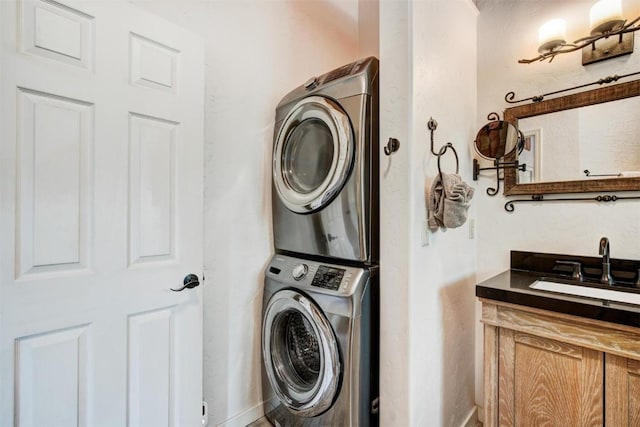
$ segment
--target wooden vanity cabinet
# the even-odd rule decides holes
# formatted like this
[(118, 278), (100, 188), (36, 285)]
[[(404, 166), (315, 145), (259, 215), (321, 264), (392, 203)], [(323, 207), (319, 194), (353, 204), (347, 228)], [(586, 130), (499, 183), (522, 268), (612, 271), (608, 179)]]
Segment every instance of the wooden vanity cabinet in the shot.
[(484, 426), (640, 426), (640, 329), (490, 300), (481, 299), (484, 328)]
[(606, 425), (611, 426), (640, 426), (640, 361), (608, 354), (606, 354), (605, 379)]

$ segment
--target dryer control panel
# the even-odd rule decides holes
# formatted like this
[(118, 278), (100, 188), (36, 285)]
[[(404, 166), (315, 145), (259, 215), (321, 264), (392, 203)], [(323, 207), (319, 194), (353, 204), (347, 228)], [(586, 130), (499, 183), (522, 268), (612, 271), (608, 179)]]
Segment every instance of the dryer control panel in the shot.
[(329, 267), (321, 264), (318, 268), (311, 284), (313, 286), (334, 290), (338, 290), (343, 277), (346, 271), (345, 269)]

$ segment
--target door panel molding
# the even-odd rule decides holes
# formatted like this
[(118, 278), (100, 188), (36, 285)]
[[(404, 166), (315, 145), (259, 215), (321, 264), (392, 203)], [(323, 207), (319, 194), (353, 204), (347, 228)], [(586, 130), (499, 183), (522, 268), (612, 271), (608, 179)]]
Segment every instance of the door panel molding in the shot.
[(17, 266), (16, 279), (31, 274), (58, 272), (63, 274), (89, 268), (91, 209), (90, 196), (91, 186), (91, 158), (93, 143), (93, 104), (88, 102), (18, 87), (17, 94), (18, 115), (17, 162), (17, 237), (16, 242)]

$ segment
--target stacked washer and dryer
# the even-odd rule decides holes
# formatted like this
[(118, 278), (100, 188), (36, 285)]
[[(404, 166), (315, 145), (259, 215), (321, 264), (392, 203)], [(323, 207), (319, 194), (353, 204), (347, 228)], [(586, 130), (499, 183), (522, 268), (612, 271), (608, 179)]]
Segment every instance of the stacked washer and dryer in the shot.
[(378, 424), (378, 351), (379, 347), (378, 230), (378, 165), (378, 59), (370, 57), (344, 66), (309, 80), (285, 96), (276, 108), (273, 155), (273, 225), (275, 254), (266, 268), (262, 326), (263, 394), (266, 417), (276, 426), (374, 426)]

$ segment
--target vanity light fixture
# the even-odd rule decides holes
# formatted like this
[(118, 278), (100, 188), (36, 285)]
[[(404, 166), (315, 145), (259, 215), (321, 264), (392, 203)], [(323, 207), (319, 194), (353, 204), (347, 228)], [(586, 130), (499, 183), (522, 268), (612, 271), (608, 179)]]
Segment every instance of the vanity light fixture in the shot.
[(590, 35), (581, 38), (571, 43), (565, 42), (565, 25), (563, 19), (555, 19), (547, 22), (540, 27), (539, 34), (539, 56), (531, 59), (522, 59), (517, 62), (527, 64), (548, 59), (550, 63), (556, 55), (582, 50), (582, 64), (584, 65), (632, 53), (634, 48), (634, 32), (640, 29), (640, 16), (628, 23), (622, 17), (621, 0), (600, 0), (591, 7), (590, 14), (590, 24), (591, 30)]

